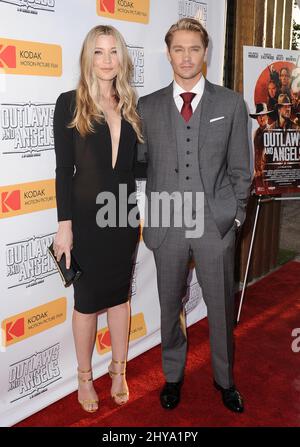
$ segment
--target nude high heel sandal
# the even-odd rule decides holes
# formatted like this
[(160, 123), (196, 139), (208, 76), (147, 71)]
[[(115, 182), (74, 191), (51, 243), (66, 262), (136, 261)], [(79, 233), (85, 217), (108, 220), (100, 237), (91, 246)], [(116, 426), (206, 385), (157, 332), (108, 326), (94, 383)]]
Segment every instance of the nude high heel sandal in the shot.
[[(83, 410), (87, 412), (92, 413), (96, 412), (98, 409), (99, 400), (93, 399), (87, 399), (81, 400), (77, 399), (80, 404)], [(78, 381), (85, 383), (92, 381), (93, 381), (92, 374), (92, 370), (84, 371), (77, 368), (78, 372)], [(84, 374), (89, 374), (89, 378), (83, 378), (81, 375)], [(92, 408), (90, 407), (94, 404), (98, 404), (96, 408)]]
[[(113, 359), (112, 359), (111, 363), (108, 368), (108, 372), (112, 380), (114, 376), (125, 376), (126, 370), (126, 361), (117, 361)], [(113, 393), (112, 392), (111, 396), (117, 405), (123, 405), (128, 402), (129, 398), (129, 392), (127, 391), (121, 391), (123, 392)], [(123, 371), (119, 372), (116, 372), (111, 369), (113, 363), (116, 364), (120, 364), (125, 365)]]

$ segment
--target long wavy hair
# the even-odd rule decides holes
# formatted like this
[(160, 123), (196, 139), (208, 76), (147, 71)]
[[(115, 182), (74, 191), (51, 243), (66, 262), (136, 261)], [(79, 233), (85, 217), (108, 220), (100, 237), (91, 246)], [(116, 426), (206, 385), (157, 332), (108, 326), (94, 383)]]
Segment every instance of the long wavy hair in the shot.
[(114, 92), (117, 103), (117, 112), (121, 113), (125, 120), (131, 124), (136, 134), (139, 141), (143, 142), (141, 127), (141, 121), (136, 109), (136, 94), (130, 84), (133, 70), (133, 66), (124, 39), (117, 29), (112, 26), (100, 25), (91, 29), (84, 40), (81, 52), (80, 61), (80, 67), (81, 71), (80, 78), (76, 92), (76, 103), (74, 117), (68, 127), (76, 127), (81, 136), (95, 132), (94, 123), (96, 122), (101, 123), (105, 122), (104, 114), (99, 104), (100, 92), (100, 87), (93, 66), (94, 50), (96, 45), (96, 41), (99, 36), (114, 36), (116, 43), (117, 53), (119, 61), (119, 69), (116, 77), (113, 81)]

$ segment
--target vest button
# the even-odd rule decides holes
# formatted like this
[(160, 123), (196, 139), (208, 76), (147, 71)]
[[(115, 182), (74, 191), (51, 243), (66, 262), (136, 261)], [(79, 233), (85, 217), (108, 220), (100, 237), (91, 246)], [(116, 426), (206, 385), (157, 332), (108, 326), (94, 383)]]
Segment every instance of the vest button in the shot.
[(188, 139), (185, 141), (190, 142), (190, 138), (186, 138)]
[(176, 168), (173, 170), (177, 173), (178, 173), (178, 169)]
[(191, 178), (188, 176), (187, 175), (186, 180), (189, 180)]
[(186, 167), (189, 167), (191, 165), (187, 164), (186, 163)]
[(187, 129), (190, 130), (192, 128), (189, 126), (187, 126)]
[(190, 151), (186, 151), (186, 153), (188, 156), (191, 152)]

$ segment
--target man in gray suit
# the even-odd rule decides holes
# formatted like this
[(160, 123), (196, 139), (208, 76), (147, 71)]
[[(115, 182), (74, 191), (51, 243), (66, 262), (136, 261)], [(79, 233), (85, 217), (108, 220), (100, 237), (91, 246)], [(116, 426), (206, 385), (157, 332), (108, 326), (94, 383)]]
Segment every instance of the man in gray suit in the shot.
[(200, 237), (187, 237), (186, 226), (180, 228), (173, 224), (168, 228), (162, 224), (145, 226), (143, 235), (146, 246), (153, 251), (156, 265), (161, 314), (162, 360), (166, 382), (160, 394), (161, 405), (168, 409), (175, 408), (179, 402), (186, 358), (187, 340), (182, 315), (182, 299), (190, 256), (194, 258), (197, 277), (202, 289), (208, 313), (214, 384), (221, 393), (224, 405), (234, 412), (243, 412), (243, 402), (240, 394), (235, 387), (233, 379), (234, 274), (234, 260), (236, 229), (243, 224), (251, 180), (247, 127), (248, 117), (244, 101), (240, 95), (230, 90), (210, 83), (202, 76), (202, 69), (207, 57), (208, 34), (199, 22), (193, 19), (181, 19), (171, 27), (166, 36), (167, 54), (174, 72), (174, 81), (167, 87), (139, 99), (138, 107), (143, 126), (144, 144), (139, 146), (138, 157), (140, 161), (147, 159), (148, 164), (146, 193), (150, 210), (153, 193), (168, 192), (172, 198), (177, 191), (183, 195), (188, 192), (193, 194), (193, 220), (202, 209), (194, 199), (195, 193), (204, 193), (204, 234)]

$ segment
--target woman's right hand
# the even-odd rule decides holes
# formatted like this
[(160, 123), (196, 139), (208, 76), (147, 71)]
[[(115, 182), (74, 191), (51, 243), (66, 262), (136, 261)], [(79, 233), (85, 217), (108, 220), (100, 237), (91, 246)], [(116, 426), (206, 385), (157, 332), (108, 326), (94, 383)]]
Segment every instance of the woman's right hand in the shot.
[(58, 230), (54, 239), (54, 253), (57, 260), (59, 262), (63, 254), (65, 254), (66, 260), (66, 266), (68, 270), (70, 268), (71, 258), (71, 250), (73, 246), (73, 242), (72, 221), (70, 220), (66, 221), (60, 221), (59, 224)]

